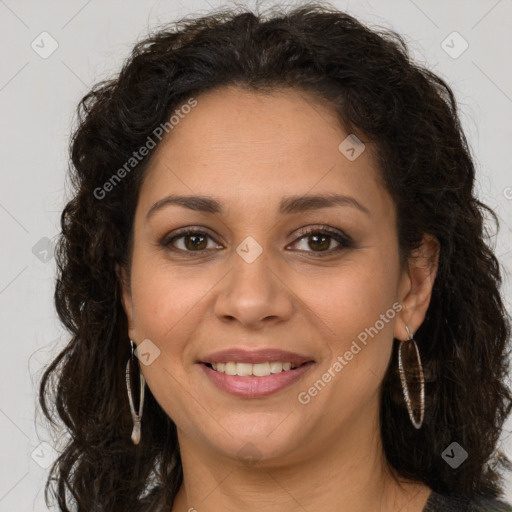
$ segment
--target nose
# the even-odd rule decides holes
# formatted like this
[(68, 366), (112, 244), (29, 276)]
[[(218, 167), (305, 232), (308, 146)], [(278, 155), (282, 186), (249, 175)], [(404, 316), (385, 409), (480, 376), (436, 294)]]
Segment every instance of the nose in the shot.
[(224, 322), (237, 323), (247, 328), (261, 328), (271, 324), (284, 322), (292, 316), (295, 308), (290, 283), (286, 283), (285, 276), (279, 273), (278, 264), (272, 264), (271, 258), (268, 251), (264, 250), (254, 261), (248, 262), (234, 251), (232, 268), (221, 282), (222, 286), (216, 299), (214, 308), (216, 316)]

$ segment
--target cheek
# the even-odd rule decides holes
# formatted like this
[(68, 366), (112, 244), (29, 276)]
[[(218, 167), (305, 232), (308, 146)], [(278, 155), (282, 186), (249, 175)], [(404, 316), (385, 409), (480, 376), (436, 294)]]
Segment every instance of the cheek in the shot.
[[(391, 353), (393, 338), (393, 328), (397, 312), (402, 307), (397, 303), (398, 257), (392, 250), (386, 255), (381, 251), (369, 251), (363, 256), (359, 255), (338, 271), (331, 273), (322, 285), (312, 287), (310, 282), (306, 301), (309, 310), (314, 311), (318, 319), (317, 324), (321, 326), (326, 348), (326, 355), (320, 372), (331, 372), (325, 378), (333, 383), (327, 385), (331, 389), (325, 394), (323, 399), (341, 404), (366, 402), (375, 394), (386, 371)], [(307, 283), (305, 279), (303, 285), (306, 290)]]
[(386, 272), (384, 266), (373, 266), (371, 271), (366, 265), (358, 268), (352, 266), (350, 272), (340, 273), (329, 280), (328, 293), (323, 295), (318, 289), (309, 297), (311, 301), (307, 304), (318, 313), (322, 320), (318, 324), (329, 326), (322, 331), (328, 333), (323, 340), (325, 345), (325, 356), (316, 374), (305, 382), (298, 397), (301, 404), (307, 403), (306, 408), (312, 416), (321, 416), (324, 424), (333, 435), (337, 435), (340, 423), (349, 424), (355, 423), (366, 414), (373, 415), (378, 403), (380, 387), (390, 359), (393, 337), (393, 326), (396, 315), (395, 292), (396, 285), (389, 276), (393, 271)]
[[(186, 277), (180, 270), (167, 264), (164, 260), (142, 252), (134, 254), (132, 265), (132, 278), (133, 322), (138, 343), (148, 338), (158, 347), (159, 355), (153, 364), (143, 367), (144, 375), (150, 388), (155, 391), (172, 389), (176, 383), (170, 378), (169, 373), (177, 377), (183, 374), (183, 362), (187, 347), (186, 341), (193, 335), (194, 319), (202, 306), (201, 301), (211, 286)], [(158, 396), (154, 393), (159, 402)]]
[(189, 389), (193, 396), (201, 395), (190, 388), (189, 378), (191, 354), (190, 340), (194, 338), (194, 334), (200, 318), (205, 318), (208, 298), (214, 282), (207, 273), (202, 273), (202, 279), (195, 271), (195, 278), (192, 270), (175, 268), (151, 258), (139, 256), (133, 259), (132, 270), (132, 295), (134, 306), (134, 323), (138, 342), (148, 338), (159, 348), (159, 354), (152, 364), (142, 367), (143, 374), (154, 397), (167, 414), (182, 425), (187, 425), (190, 420), (182, 411), (190, 411), (190, 393), (184, 393), (184, 389)]
[[(350, 341), (366, 328), (373, 326), (392, 306), (397, 297), (398, 264), (394, 254), (389, 254), (387, 258), (382, 252), (368, 250), (345, 260), (342, 265), (330, 271), (323, 270), (314, 277), (310, 275), (298, 274), (297, 281), (294, 286), (294, 290), (314, 313), (319, 324), (324, 326), (323, 332), (341, 349), (345, 343)], [(390, 331), (390, 321), (383, 327), (379, 321), (379, 330)], [(390, 312), (394, 319), (394, 309)]]
[(179, 331), (182, 338), (182, 328), (187, 322), (187, 317), (197, 316), (196, 310), (201, 308), (213, 286), (215, 281), (211, 273), (201, 272), (191, 267), (181, 267), (166, 261), (164, 256), (141, 251), (138, 255), (134, 257), (132, 267), (132, 295), (134, 306), (134, 321), (138, 337), (147, 337), (161, 344), (167, 345), (175, 337), (175, 331)]

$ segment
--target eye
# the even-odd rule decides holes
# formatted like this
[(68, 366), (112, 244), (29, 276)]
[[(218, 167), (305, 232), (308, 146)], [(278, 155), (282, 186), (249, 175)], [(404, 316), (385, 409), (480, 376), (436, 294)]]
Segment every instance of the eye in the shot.
[[(295, 244), (300, 243), (303, 247), (300, 251), (316, 253), (315, 256), (321, 256), (328, 255), (346, 248), (352, 248), (354, 245), (352, 240), (347, 236), (341, 232), (336, 231), (328, 227), (322, 226), (324, 227), (317, 227), (304, 229), (300, 234), (302, 235)], [(339, 245), (331, 249), (331, 244), (333, 240)]]
[[(317, 226), (299, 230), (300, 237), (291, 245), (298, 244), (303, 246), (297, 250), (301, 252), (308, 252), (313, 253), (315, 257), (319, 257), (326, 256), (344, 249), (354, 247), (354, 243), (348, 236), (341, 232), (333, 229), (327, 226)], [(201, 230), (190, 228), (186, 228), (170, 237), (165, 237), (160, 243), (161, 246), (166, 248), (175, 252), (190, 253), (194, 252), (201, 253), (216, 249), (222, 249), (223, 247), (218, 245), (209, 234)], [(332, 249), (331, 245), (333, 241), (339, 245)]]
[(176, 234), (170, 238), (165, 238), (161, 243), (161, 245), (172, 250), (190, 252), (200, 252), (217, 248), (223, 248), (214, 243), (213, 246), (208, 247), (208, 239), (213, 242), (213, 239), (206, 232), (194, 229), (186, 229)]

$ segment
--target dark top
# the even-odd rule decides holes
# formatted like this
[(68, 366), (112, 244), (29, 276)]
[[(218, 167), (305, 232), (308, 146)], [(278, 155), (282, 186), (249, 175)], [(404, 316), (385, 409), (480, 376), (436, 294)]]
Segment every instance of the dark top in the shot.
[(422, 512), (512, 512), (512, 507), (511, 505), (493, 498), (479, 498), (469, 499), (459, 495), (442, 495), (432, 491)]

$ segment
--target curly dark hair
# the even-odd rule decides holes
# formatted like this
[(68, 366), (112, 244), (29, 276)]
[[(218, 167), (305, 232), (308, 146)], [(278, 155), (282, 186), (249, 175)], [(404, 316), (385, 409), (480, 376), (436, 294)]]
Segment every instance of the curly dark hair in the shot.
[[(215, 11), (202, 17), (183, 18), (137, 43), (118, 76), (95, 85), (78, 106), (78, 125), (70, 143), (70, 176), (74, 194), (61, 213), (61, 234), (55, 251), (58, 270), (55, 292), (56, 311), (72, 339), (45, 371), (40, 386), (40, 403), (45, 415), (54, 425), (58, 416), (71, 436), (51, 471), (44, 493), (48, 504), (51, 489), (62, 511), (143, 511), (171, 505), (184, 479), (175, 424), (147, 389), (141, 444), (134, 446), (130, 439), (132, 424), (125, 385), (124, 366), (129, 356), (127, 319), (120, 300), (121, 291), (116, 265), (129, 270), (133, 239), (133, 220), (141, 183), (155, 148), (101, 199), (97, 192), (149, 137), (183, 102), (204, 92), (232, 85), (255, 91), (270, 91), (289, 88), (328, 102), (348, 131), (376, 144), (376, 157), (384, 184), (396, 204), (400, 256), (406, 259), (419, 245), (424, 234), (435, 236), (440, 244), (439, 266), (427, 315), (416, 336), (425, 372), (426, 413), (422, 429), (412, 428), (404, 402), (395, 357), (391, 358), (381, 389), (381, 432), (386, 459), (393, 472), (443, 493), (501, 495), (502, 471), (510, 461), (495, 452), (501, 429), (512, 407), (511, 390), (504, 384), (508, 372), (510, 327), (500, 293), (501, 268), (487, 240), (486, 213), (498, 224), (496, 213), (477, 199), (474, 188), (475, 168), (461, 125), (453, 92), (443, 79), (411, 60), (404, 39), (391, 30), (371, 29), (328, 4), (307, 3), (286, 12), (273, 6), (271, 17), (237, 7)], [(455, 440), (470, 453), (468, 460), (454, 471), (440, 455)]]

